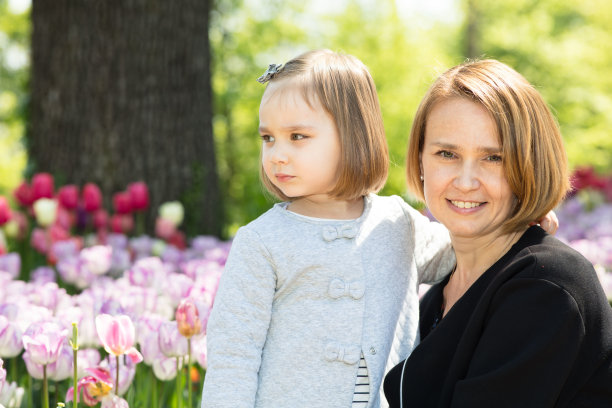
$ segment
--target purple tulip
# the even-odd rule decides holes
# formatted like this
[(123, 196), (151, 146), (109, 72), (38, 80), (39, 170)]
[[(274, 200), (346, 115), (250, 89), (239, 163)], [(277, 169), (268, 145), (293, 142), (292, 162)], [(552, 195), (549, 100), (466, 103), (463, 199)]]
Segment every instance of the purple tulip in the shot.
[(4, 385), (6, 377), (6, 371), (3, 367), (3, 361), (1, 357), (0, 360), (0, 391), (1, 391)]
[(139, 259), (126, 273), (130, 283), (135, 286), (148, 287), (152, 286), (156, 277), (164, 274), (164, 267), (160, 259), (156, 257), (149, 257), (147, 258)]
[(31, 361), (37, 364), (44, 365), (50, 364), (54, 362), (58, 359), (61, 352), (62, 346), (68, 335), (68, 331), (59, 326), (56, 322), (49, 321), (33, 323), (26, 331), (22, 338), (24, 347), (29, 354)]
[(0, 314), (0, 357), (7, 358), (16, 357), (23, 350), (22, 333), (17, 324), (11, 321), (4, 316)]
[(188, 354), (188, 346), (187, 339), (179, 333), (177, 323), (174, 321), (166, 321), (161, 324), (159, 330), (159, 343), (160, 349), (165, 356), (170, 357), (180, 357)]
[(150, 256), (153, 243), (153, 240), (148, 236), (144, 235), (139, 237), (133, 238), (129, 240), (129, 247), (134, 251), (136, 259), (139, 259), (145, 257)]
[(32, 283), (41, 284), (51, 283), (56, 281), (54, 269), (50, 267), (46, 266), (42, 266), (33, 270), (31, 274), (31, 279)]
[(58, 241), (52, 244), (50, 250), (52, 255), (56, 258), (58, 262), (66, 258), (78, 256), (79, 252), (79, 246), (76, 240), (69, 239), (71, 240), (66, 240)]
[(19, 275), (21, 267), (21, 259), (19, 253), (8, 253), (0, 256), (0, 270), (4, 271), (9, 273), (13, 279), (16, 279)]
[(86, 268), (94, 275), (102, 275), (109, 271), (111, 264), (112, 248), (109, 246), (96, 245), (96, 246), (85, 248), (80, 252), (79, 259), (82, 263), (82, 267)]
[(163, 381), (167, 381), (175, 378), (177, 374), (177, 357), (166, 357), (162, 355), (160, 357), (153, 361), (152, 366), (154, 374), (159, 380)]

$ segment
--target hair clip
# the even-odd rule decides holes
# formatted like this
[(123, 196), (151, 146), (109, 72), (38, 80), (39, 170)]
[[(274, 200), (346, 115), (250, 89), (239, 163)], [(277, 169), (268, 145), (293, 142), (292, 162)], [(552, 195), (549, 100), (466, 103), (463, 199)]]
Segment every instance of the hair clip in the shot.
[(275, 75), (281, 71), (283, 67), (283, 64), (270, 64), (265, 73), (258, 78), (257, 79), (258, 82), (262, 83), (262, 84), (267, 82), (272, 79)]

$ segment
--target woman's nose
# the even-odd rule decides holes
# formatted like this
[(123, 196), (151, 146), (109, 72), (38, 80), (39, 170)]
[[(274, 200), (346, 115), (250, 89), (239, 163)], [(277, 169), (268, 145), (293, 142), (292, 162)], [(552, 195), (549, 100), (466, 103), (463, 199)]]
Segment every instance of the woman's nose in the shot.
[(473, 163), (465, 162), (460, 166), (459, 171), (454, 180), (454, 183), (457, 188), (461, 190), (470, 190), (475, 189), (479, 187), (479, 171)]

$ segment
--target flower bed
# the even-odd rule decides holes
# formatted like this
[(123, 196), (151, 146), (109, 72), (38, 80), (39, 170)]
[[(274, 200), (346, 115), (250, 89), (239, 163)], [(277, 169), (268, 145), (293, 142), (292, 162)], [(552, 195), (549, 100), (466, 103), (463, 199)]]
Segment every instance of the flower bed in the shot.
[(80, 189), (76, 186), (65, 186), (55, 191), (52, 176), (43, 173), (35, 176), (30, 184), (24, 183), (14, 192), (18, 209), (11, 209), (6, 198), (0, 197), (0, 353), (0, 407), (55, 407), (59, 402), (75, 407), (74, 400), (85, 406), (120, 407), (134, 406), (191, 407), (200, 406), (201, 386), (206, 365), (205, 328), (221, 274), (231, 243), (207, 236), (195, 237), (188, 243), (179, 228), (183, 217), (183, 207), (177, 201), (160, 206), (155, 237), (137, 234), (140, 212), (148, 207), (148, 191), (144, 183), (132, 183), (125, 191), (113, 195), (113, 215), (101, 207), (101, 193), (91, 182)]

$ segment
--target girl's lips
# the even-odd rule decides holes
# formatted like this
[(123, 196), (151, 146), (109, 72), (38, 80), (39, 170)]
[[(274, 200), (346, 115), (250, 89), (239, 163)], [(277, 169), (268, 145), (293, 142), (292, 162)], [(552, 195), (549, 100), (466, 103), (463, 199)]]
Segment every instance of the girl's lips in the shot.
[(293, 176), (281, 173), (277, 173), (276, 175), (275, 173), (275, 178), (280, 182), (285, 182), (290, 180), (295, 177)]

